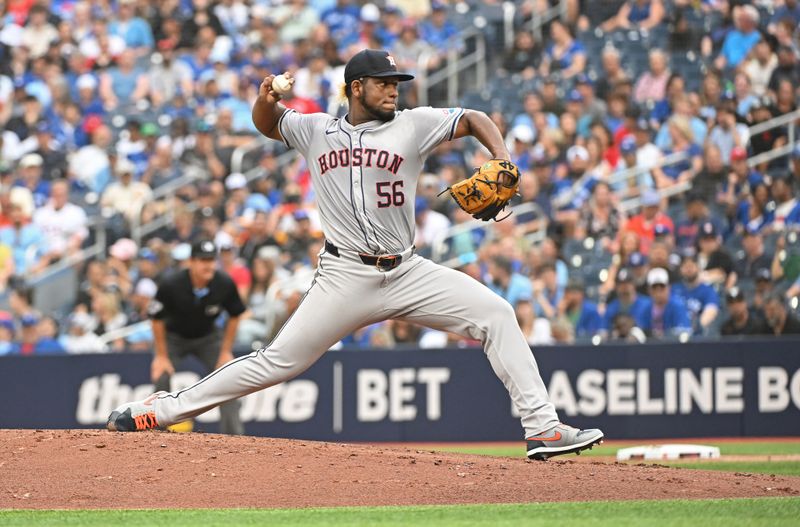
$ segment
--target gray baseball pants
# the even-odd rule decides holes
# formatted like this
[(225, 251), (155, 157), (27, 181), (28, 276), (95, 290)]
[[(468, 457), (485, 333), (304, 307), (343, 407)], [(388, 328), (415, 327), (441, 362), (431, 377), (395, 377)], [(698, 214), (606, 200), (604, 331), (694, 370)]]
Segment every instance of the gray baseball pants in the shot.
[(307, 369), (338, 341), (359, 328), (388, 319), (395, 318), (454, 333), (481, 341), (492, 368), (506, 387), (519, 414), (527, 437), (539, 435), (559, 423), (556, 411), (549, 399), (532, 353), (517, 323), (513, 308), (503, 299), (469, 276), (414, 255), (392, 270), (382, 271), (361, 262), (354, 253), (341, 251), (338, 257), (323, 251), (315, 280), (298, 307), (268, 347), (233, 360), (190, 387), (159, 397), (155, 402), (156, 419), (160, 425), (166, 426), (200, 414), (226, 402), (291, 379)]
[[(166, 336), (168, 355), (171, 362), (175, 366), (188, 355), (193, 355), (205, 366), (207, 374), (215, 369), (220, 352), (222, 339), (219, 331), (213, 331), (210, 335), (193, 339), (186, 338), (168, 331)], [(240, 435), (244, 433), (244, 428), (239, 415), (240, 401), (233, 400), (220, 405), (220, 432), (224, 434)], [(164, 374), (155, 383), (155, 391), (170, 391), (171, 376)], [(169, 424), (180, 422), (197, 414), (173, 421)]]

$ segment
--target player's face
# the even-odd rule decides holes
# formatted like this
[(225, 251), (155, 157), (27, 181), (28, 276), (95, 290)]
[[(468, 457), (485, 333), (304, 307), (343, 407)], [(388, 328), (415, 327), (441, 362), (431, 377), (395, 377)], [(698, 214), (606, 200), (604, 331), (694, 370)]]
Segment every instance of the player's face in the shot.
[(365, 112), (376, 120), (389, 121), (395, 117), (395, 111), (397, 110), (398, 88), (399, 80), (394, 77), (385, 77), (379, 78), (369, 77), (362, 80), (362, 89), (358, 99)]

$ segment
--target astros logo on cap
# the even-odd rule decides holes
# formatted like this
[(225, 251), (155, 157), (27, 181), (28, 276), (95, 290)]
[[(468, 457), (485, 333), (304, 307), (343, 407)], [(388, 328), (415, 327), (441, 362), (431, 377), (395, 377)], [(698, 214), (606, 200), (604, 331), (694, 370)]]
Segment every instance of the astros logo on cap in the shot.
[(386, 57), (392, 67), (396, 67), (396, 63), (394, 58), (390, 55), (387, 55)]

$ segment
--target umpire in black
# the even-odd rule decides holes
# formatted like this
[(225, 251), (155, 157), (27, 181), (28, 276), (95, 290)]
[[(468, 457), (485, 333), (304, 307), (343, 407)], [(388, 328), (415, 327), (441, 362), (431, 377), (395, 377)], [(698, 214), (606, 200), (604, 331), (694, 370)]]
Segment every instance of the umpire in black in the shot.
[[(241, 315), (246, 309), (230, 276), (216, 269), (217, 249), (212, 240), (200, 240), (193, 244), (188, 268), (171, 274), (160, 283), (151, 310), (155, 352), (151, 368), (151, 377), (157, 390), (170, 391), (170, 382), (175, 364), (188, 355), (195, 355), (210, 372), (233, 359), (232, 349)], [(220, 406), (220, 432), (230, 434), (244, 434), (244, 429), (239, 417), (239, 401), (232, 401)], [(217, 326), (216, 320), (224, 309), (230, 316), (222, 332)]]

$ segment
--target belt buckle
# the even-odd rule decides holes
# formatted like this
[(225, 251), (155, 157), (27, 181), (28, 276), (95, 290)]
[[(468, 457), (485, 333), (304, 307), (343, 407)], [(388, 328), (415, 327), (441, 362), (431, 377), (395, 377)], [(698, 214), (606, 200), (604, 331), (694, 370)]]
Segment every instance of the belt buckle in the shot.
[(375, 265), (378, 270), (389, 270), (397, 266), (397, 261), (400, 257), (397, 255), (379, 255), (377, 257)]

